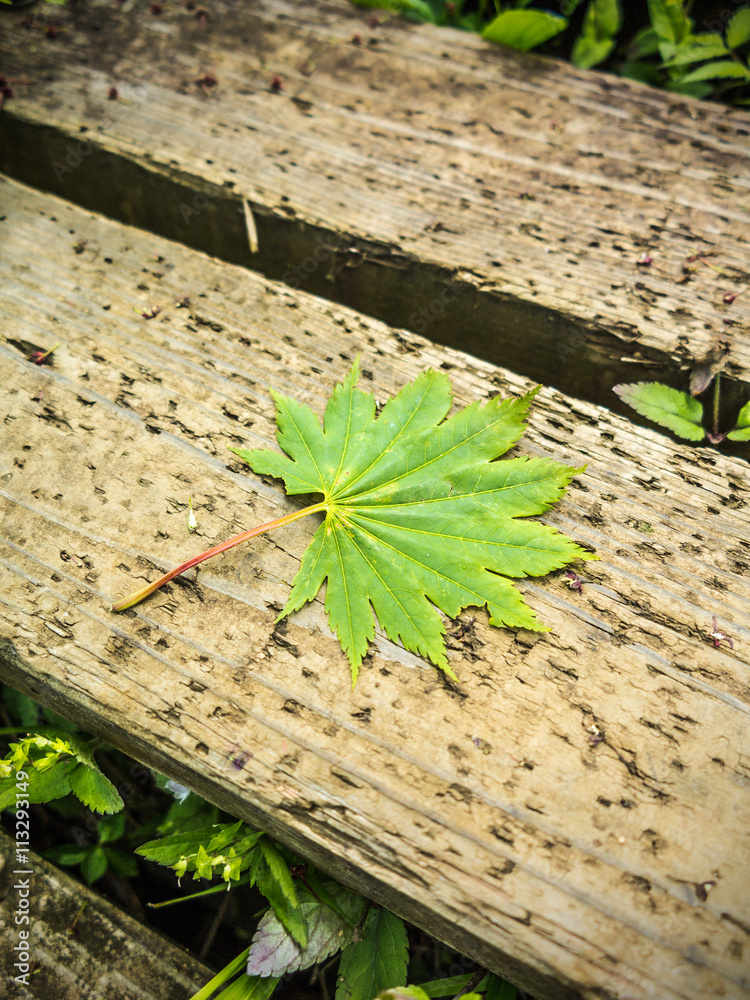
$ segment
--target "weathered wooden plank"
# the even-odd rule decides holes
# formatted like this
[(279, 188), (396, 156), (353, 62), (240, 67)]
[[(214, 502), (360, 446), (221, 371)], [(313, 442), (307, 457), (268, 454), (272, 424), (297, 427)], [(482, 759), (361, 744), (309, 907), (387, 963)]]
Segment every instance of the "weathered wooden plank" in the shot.
[[(212, 978), (211, 970), (155, 931), (124, 913), (110, 902), (31, 851), (28, 864), (17, 864), (14, 841), (0, 830), (0, 976), (5, 996), (15, 1000), (101, 1000), (116, 997), (120, 1000), (184, 1000)], [(27, 986), (16, 978), (21, 974), (14, 964), (18, 959), (19, 930), (28, 930), (32, 971)], [(28, 890), (28, 909), (19, 909), (19, 884)], [(29, 924), (16, 924), (16, 914), (29, 915)]]
[[(466, 33), (409, 24), (393, 18), (377, 28), (365, 27), (362, 14), (344, 1), (265, 0), (251, 5), (229, 2), (211, 10), (206, 30), (178, 4), (154, 18), (145, 7), (117, 11), (109, 0), (93, 0), (59, 15), (69, 26), (54, 39), (13, 25), (0, 45), (9, 74), (30, 79), (4, 107), (0, 168), (30, 183), (110, 215), (315, 292), (606, 406), (621, 406), (611, 391), (614, 383), (656, 377), (684, 388), (687, 370), (718, 335), (734, 336), (727, 400), (727, 421), (750, 394), (750, 348), (741, 331), (750, 318), (750, 295), (727, 304), (723, 296), (748, 287), (748, 112), (700, 102), (538, 57), (502, 50)], [(251, 253), (241, 199), (250, 203), (258, 249)], [(272, 92), (272, 75), (282, 76), (283, 90)], [(654, 258), (650, 266), (637, 263), (646, 250)], [(113, 84), (121, 98), (107, 100)]]
[[(228, 456), (226, 445), (271, 445), (275, 438), (270, 386), (319, 408), (359, 352), (366, 385), (382, 399), (428, 365), (449, 368), (460, 405), (495, 392), (518, 393), (529, 384), (516, 375), (172, 244), (5, 181), (2, 278), (4, 334), (48, 347), (60, 339), (53, 368), (35, 366), (10, 344), (0, 344), (7, 415), (1, 433), (2, 572), (0, 677), (294, 847), (333, 873), (541, 997), (697, 998), (745, 996), (748, 990), (750, 753), (747, 730), (750, 530), (746, 463), (703, 448), (682, 448), (607, 411), (544, 388), (538, 398), (521, 451), (588, 466), (548, 520), (602, 556), (582, 569), (583, 593), (572, 592), (561, 574), (521, 586), (552, 632), (540, 635), (491, 629), (482, 611), (449, 625), (451, 663), (461, 683), (448, 685), (429, 666), (379, 635), (353, 692), (346, 661), (326, 626), (320, 600), (277, 627), (273, 622), (314, 527), (303, 522), (228, 554), (123, 617), (107, 611), (113, 596), (236, 531), (294, 509), (276, 483), (260, 481)], [(713, 614), (735, 645), (711, 641)], [(197, 511), (198, 539), (187, 533), (187, 498)], [(151, 321), (137, 313), (161, 306)]]

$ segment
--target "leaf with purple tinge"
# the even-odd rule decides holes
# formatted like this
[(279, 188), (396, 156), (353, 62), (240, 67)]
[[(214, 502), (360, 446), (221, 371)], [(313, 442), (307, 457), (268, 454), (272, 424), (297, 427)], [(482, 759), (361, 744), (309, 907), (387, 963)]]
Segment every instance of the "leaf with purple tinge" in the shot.
[(336, 884), (326, 887), (348, 920), (342, 919), (341, 915), (316, 899), (303, 896), (300, 908), (307, 925), (307, 946), (301, 949), (281, 923), (273, 910), (269, 910), (261, 920), (253, 938), (248, 957), (247, 974), (268, 977), (278, 977), (286, 973), (304, 969), (331, 956), (351, 942), (354, 928), (367, 902), (364, 898)]

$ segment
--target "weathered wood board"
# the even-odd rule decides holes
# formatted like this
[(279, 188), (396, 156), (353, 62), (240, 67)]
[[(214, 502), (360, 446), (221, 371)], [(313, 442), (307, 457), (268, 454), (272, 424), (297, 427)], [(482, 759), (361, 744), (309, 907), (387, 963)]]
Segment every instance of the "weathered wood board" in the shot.
[[(211, 970), (158, 933), (124, 913), (110, 902), (33, 852), (29, 852), (29, 863), (21, 866), (22, 874), (18, 874), (14, 842), (4, 831), (0, 831), (0, 983), (8, 1000), (165, 1000), (185, 1000), (209, 981), (213, 974)], [(20, 895), (14, 886), (20, 882), (28, 885), (32, 921), (29, 925), (33, 971), (28, 986), (16, 981), (19, 971), (13, 964), (18, 959), (19, 927), (14, 921)]]
[[(315, 526), (302, 521), (224, 556), (125, 615), (110, 614), (109, 603), (194, 552), (294, 508), (277, 483), (256, 478), (226, 450), (230, 445), (274, 446), (272, 386), (321, 410), (329, 391), (361, 353), (364, 386), (382, 400), (428, 365), (450, 370), (458, 404), (529, 387), (521, 377), (221, 262), (4, 180), (1, 278), (4, 335), (55, 349), (53, 367), (36, 366), (8, 341), (0, 344), (5, 419), (0, 434), (1, 572), (0, 677), (289, 844), (342, 879), (543, 998), (740, 998), (750, 987), (750, 742), (748, 730), (750, 612), (748, 465), (710, 449), (683, 447), (592, 405), (544, 388), (537, 398), (521, 452), (588, 466), (547, 520), (602, 557), (580, 568), (583, 592), (570, 591), (561, 572), (520, 586), (552, 632), (539, 634), (495, 630), (481, 611), (448, 625), (456, 686), (380, 634), (352, 692), (346, 660), (328, 629), (320, 599), (280, 625), (273, 624)], [(735, 642), (714, 648), (712, 617)], [(186, 528), (189, 497), (198, 516), (197, 538)]]
[[(19, 80), (0, 122), (0, 168), (22, 180), (112, 216), (330, 298), (608, 407), (622, 406), (611, 388), (618, 382), (657, 378), (685, 388), (688, 369), (719, 335), (734, 341), (725, 387), (727, 426), (750, 393), (749, 295), (723, 300), (748, 288), (750, 114), (537, 57), (504, 50), (467, 33), (412, 24), (391, 16), (358, 10), (343, 0), (212, 3), (205, 28), (181, 4), (169, 5), (155, 18), (147, 6), (90, 0), (64, 12), (37, 9), (34, 23), (43, 30), (46, 18), (64, 28), (55, 38), (22, 26), (25, 14), (4, 16), (0, 55), (6, 74)], [(248, 233), (242, 199), (250, 206), (253, 232)]]

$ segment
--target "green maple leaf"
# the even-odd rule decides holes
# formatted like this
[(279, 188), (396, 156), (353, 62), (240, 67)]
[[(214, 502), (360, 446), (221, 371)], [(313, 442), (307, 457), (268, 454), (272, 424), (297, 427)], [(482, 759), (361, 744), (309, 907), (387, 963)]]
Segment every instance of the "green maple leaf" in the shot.
[(389, 638), (426, 657), (453, 677), (445, 655), (444, 626), (436, 607), (452, 618), (467, 606), (488, 606), (492, 625), (545, 630), (508, 577), (540, 576), (588, 554), (549, 526), (519, 518), (543, 512), (558, 499), (577, 470), (546, 459), (514, 459), (496, 462), (522, 435), (524, 418), (537, 389), (518, 399), (473, 404), (446, 420), (452, 401), (448, 376), (428, 369), (386, 403), (378, 417), (373, 395), (357, 388), (358, 364), (334, 391), (325, 411), (323, 428), (311, 408), (275, 392), (279, 444), (285, 455), (270, 451), (233, 449), (257, 473), (282, 478), (288, 494), (322, 493), (324, 500), (308, 509), (326, 513), (304, 557), (282, 617), (311, 601), (327, 580), (325, 606), (331, 624), (349, 658), (354, 678), (376, 630), (372, 611)]
[(445, 654), (445, 628), (438, 609), (453, 619), (467, 606), (488, 607), (491, 625), (546, 631), (509, 578), (544, 575), (575, 560), (593, 557), (555, 529), (524, 518), (544, 512), (561, 497), (577, 470), (549, 459), (521, 458), (495, 461), (522, 437), (525, 417), (538, 388), (518, 399), (478, 401), (447, 418), (453, 400), (447, 375), (427, 369), (387, 402), (378, 416), (373, 395), (357, 388), (358, 363), (336, 388), (326, 407), (323, 426), (310, 408), (275, 391), (279, 445), (284, 451), (232, 449), (258, 473), (283, 479), (288, 495), (322, 493), (321, 501), (242, 534), (183, 564), (112, 608), (122, 612), (192, 566), (262, 532), (312, 514), (325, 514), (303, 558), (282, 618), (314, 599), (325, 582), (328, 619), (351, 663), (353, 682), (375, 632), (375, 619), (391, 640), (421, 654), (454, 678)]

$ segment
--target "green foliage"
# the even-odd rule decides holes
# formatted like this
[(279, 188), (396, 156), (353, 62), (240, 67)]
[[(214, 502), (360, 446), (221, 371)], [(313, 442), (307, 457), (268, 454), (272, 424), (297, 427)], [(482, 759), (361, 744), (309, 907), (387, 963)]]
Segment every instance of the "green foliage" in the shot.
[(231, 962), (216, 974), (210, 981), (193, 996), (191, 1000), (245, 1000), (269, 1000), (279, 982), (278, 978), (264, 978), (243, 973), (217, 995), (216, 991), (238, 973), (246, 965), (249, 947), (242, 952)]
[(120, 840), (125, 832), (125, 815), (121, 813), (115, 816), (106, 816), (97, 825), (97, 842), (86, 845), (68, 844), (54, 847), (45, 852), (45, 856), (56, 863), (65, 866), (78, 866), (87, 884), (91, 885), (104, 875), (110, 867), (121, 877), (134, 877), (137, 873), (137, 865), (130, 852), (111, 846), (112, 842)]
[(400, 14), (412, 15), (418, 20), (436, 24), (444, 10), (444, 3), (429, 3), (424, 0), (351, 0), (355, 5), (370, 8), (386, 8)]
[(648, 0), (649, 24), (618, 48), (623, 22), (621, 0), (588, 0), (580, 33), (575, 39), (563, 34), (568, 25), (568, 19), (581, 4), (582, 0), (557, 0), (558, 13), (530, 5), (530, 0), (491, 4), (485, 0), (470, 6), (464, 0), (448, 3), (444, 0), (351, 0), (360, 6), (381, 7), (417, 20), (479, 32), (485, 38), (517, 49), (530, 50), (555, 39), (555, 52), (567, 52), (571, 61), (580, 68), (596, 67), (608, 59), (614, 72), (653, 85), (694, 96), (724, 98), (738, 104), (750, 104), (750, 7), (746, 6), (734, 12), (727, 22), (724, 32), (695, 33), (690, 0)]
[(268, 900), (271, 905), (274, 917), (289, 935), (296, 945), (304, 950), (308, 942), (307, 921), (301, 909), (300, 901), (286, 862), (273, 842), (264, 837), (259, 844), (262, 854), (257, 866), (256, 883), (259, 889)]
[(227, 988), (217, 995), (216, 1000), (269, 1000), (277, 985), (279, 980), (274, 978), (265, 978), (258, 976), (250, 976), (244, 973), (234, 981)]
[(728, 438), (735, 441), (750, 441), (750, 400), (741, 409), (734, 429), (727, 434)]
[[(748, 43), (750, 39), (750, 6), (735, 12), (728, 24), (724, 35), (717, 32), (695, 33), (693, 22), (688, 13), (689, 5), (681, 0), (649, 0), (651, 27), (638, 35), (631, 44), (628, 59), (620, 70), (626, 75), (644, 79), (644, 73), (653, 72), (657, 81), (668, 89), (698, 97), (719, 96), (738, 86), (750, 84), (750, 69), (748, 65)], [(736, 101), (744, 102), (747, 91), (742, 90), (733, 96)], [(658, 54), (659, 63), (645, 61)]]
[[(430, 994), (421, 986), (409, 985), (411, 986), (393, 988), (381, 991), (377, 996), (377, 1000), (429, 1000)], [(478, 992), (461, 993), (461, 1000), (483, 1000), (483, 998)], [(455, 977), (464, 981), (468, 981), (469, 977)], [(448, 995), (446, 992), (439, 995)], [(512, 1000), (509, 994), (508, 1000)]]
[[(215, 825), (219, 822), (219, 812), (218, 808), (195, 794), (190, 793), (187, 797), (180, 797), (171, 803), (165, 815), (159, 818), (154, 831), (165, 838), (175, 833), (192, 831), (203, 827)], [(164, 778), (164, 785), (159, 784), (164, 776), (155, 775), (157, 784), (169, 793), (170, 788), (168, 780)]]
[(406, 983), (407, 979), (408, 940), (405, 926), (398, 916), (386, 910), (372, 907), (369, 912), (361, 932), (342, 952), (338, 973), (336, 1000), (370, 1000), (383, 990)]
[[(122, 808), (123, 802), (116, 789), (98, 767), (93, 757), (93, 749), (98, 744), (61, 730), (45, 729), (27, 736), (18, 743), (10, 744), (10, 752), (0, 764), (0, 809), (9, 808), (16, 800), (16, 792), (20, 787), (30, 803), (41, 803), (61, 798), (71, 792), (92, 811), (111, 814)], [(16, 779), (19, 771), (27, 774), (26, 787), (21, 787)]]
[(444, 626), (435, 605), (452, 618), (468, 605), (488, 606), (492, 625), (545, 631), (508, 577), (540, 576), (588, 554), (567, 538), (541, 523), (519, 520), (545, 511), (559, 499), (577, 470), (546, 459), (496, 460), (519, 440), (534, 391), (520, 399), (477, 401), (446, 420), (452, 401), (448, 377), (434, 370), (425, 371), (387, 402), (377, 420), (374, 396), (357, 388), (358, 364), (334, 391), (326, 409), (323, 429), (310, 408), (275, 392), (279, 444), (286, 453), (233, 449), (258, 473), (283, 478), (288, 494), (321, 493), (324, 501), (305, 510), (326, 515), (304, 556), (282, 617), (313, 599), (327, 579), (326, 608), (331, 624), (350, 660), (353, 679), (374, 635), (373, 609), (389, 638), (426, 657), (453, 677), (445, 655)]
[(516, 1000), (517, 990), (515, 986), (495, 974), (490, 974), (488, 978), (488, 983), (486, 989), (486, 996), (485, 1000)]
[(194, 879), (220, 877), (226, 882), (239, 880), (240, 875), (258, 862), (258, 843), (263, 837), (262, 833), (250, 830), (241, 820), (230, 824), (217, 824), (202, 828), (185, 830), (141, 845), (136, 852), (147, 859), (173, 868), (179, 878), (191, 871)]
[(725, 34), (726, 42), (727, 46), (732, 49), (736, 49), (750, 42), (750, 7), (744, 7), (736, 12), (728, 23)]
[[(135, 764), (111, 746), (99, 748), (109, 773), (125, 774), (140, 784), (146, 779), (146, 790), (120, 784), (128, 804), (118, 812), (95, 819), (68, 787), (78, 767), (95, 768), (91, 754), (94, 743), (68, 722), (65, 730), (55, 716), (8, 688), (1, 689), (3, 707), (9, 720), (37, 724), (43, 719), (57, 722), (56, 727), (31, 734), (12, 746), (3, 766), (10, 766), (16, 790), (14, 761), (34, 773), (33, 782), (41, 801), (48, 801), (51, 790), (65, 795), (47, 807), (59, 816), (86, 825), (71, 828), (78, 842), (56, 846), (44, 854), (57, 864), (78, 868), (89, 885), (108, 874), (112, 880), (134, 878), (138, 872), (134, 856), (126, 847), (142, 840), (146, 831), (163, 835), (142, 845), (136, 853), (185, 875), (222, 880), (216, 887), (195, 895), (204, 895), (244, 883), (254, 883), (272, 904), (258, 926), (253, 943), (208, 982), (191, 1000), (270, 1000), (282, 974), (314, 963), (342, 951), (337, 988), (337, 1000), (368, 1000), (382, 988), (406, 982), (406, 932), (400, 919), (387, 911), (369, 907), (366, 900), (305, 865), (270, 838), (238, 821), (216, 823), (217, 809), (169, 780)], [(398, 987), (407, 997), (453, 997), (471, 978), (467, 975), (413, 987)], [(493, 976), (487, 976), (479, 988), (487, 987), (487, 1000), (512, 1000), (516, 992), (507, 983), (502, 986), (511, 992), (492, 994)], [(161, 789), (180, 798), (171, 802)], [(249, 960), (258, 965), (263, 974), (248, 966)], [(483, 1000), (476, 994), (469, 994), (467, 1000)]]
[(38, 726), (42, 715), (42, 708), (30, 698), (5, 685), (0, 688), (0, 701), (8, 713), (18, 720), (19, 724), (24, 730), (29, 731)]
[(648, 0), (648, 6), (651, 25), (659, 38), (666, 44), (679, 45), (689, 36), (692, 26), (692, 22), (686, 11), (686, 5), (683, 0)]
[[(466, 0), (451, 2), (444, 0), (351, 0), (355, 5), (370, 8), (383, 8), (411, 19), (439, 25), (451, 25), (470, 31), (482, 33), (488, 40), (524, 51), (537, 47), (562, 32), (568, 25), (567, 16), (562, 16), (546, 10), (528, 9), (530, 0), (519, 0), (514, 4), (505, 5), (507, 9), (499, 11), (500, 5), (479, 1), (478, 10), (466, 10)], [(581, 0), (567, 0), (564, 15), (574, 10)], [(488, 20), (490, 9), (492, 13)]]
[(693, 372), (700, 375), (693, 393), (702, 392), (714, 380), (713, 428), (709, 430), (704, 429), (704, 405), (687, 393), (659, 383), (635, 383), (615, 386), (614, 391), (629, 405), (639, 413), (674, 432), (677, 436), (696, 442), (706, 439), (716, 445), (726, 438), (736, 441), (750, 441), (750, 402), (746, 403), (740, 411), (734, 428), (726, 434), (719, 431), (719, 396), (720, 376), (718, 370), (710, 371), (700, 364)]
[(535, 48), (564, 31), (568, 24), (567, 18), (545, 11), (530, 9), (526, 10), (508, 10), (501, 13), (482, 31), (482, 38), (522, 51), (528, 51)]
[(571, 55), (571, 61), (580, 68), (590, 68), (600, 64), (610, 55), (616, 43), (616, 38), (622, 26), (622, 11), (618, 0), (590, 0), (585, 15), (581, 33), (574, 43)]
[(428, 1000), (428, 995), (420, 986), (409, 986), (393, 988), (381, 991), (377, 996), (377, 1000)]
[(73, 723), (47, 708), (39, 704), (29, 697), (3, 684), (0, 688), (0, 703), (19, 725), (13, 732), (29, 732), (42, 726), (61, 732), (75, 734), (79, 733), (79, 728)]
[(560, 5), (560, 11), (564, 17), (570, 17), (575, 11), (585, 0), (561, 0)]
[(366, 899), (335, 883), (330, 883), (327, 888), (336, 901), (337, 911), (309, 894), (305, 894), (300, 905), (301, 913), (307, 928), (307, 944), (301, 948), (274, 911), (270, 909), (261, 920), (252, 941), (247, 964), (247, 974), (267, 977), (278, 977), (288, 972), (304, 969), (328, 958), (350, 943), (357, 922), (366, 904)]
[(149, 860), (173, 868), (179, 878), (192, 871), (194, 880), (219, 877), (228, 883), (241, 881), (256, 885), (269, 902), (277, 919), (301, 948), (307, 944), (307, 931), (295, 885), (290, 874), (288, 860), (270, 838), (238, 821), (231, 824), (218, 824), (205, 828), (187, 830), (141, 845), (136, 852)]
[(669, 429), (679, 436), (694, 441), (702, 441), (706, 436), (702, 425), (703, 405), (686, 393), (662, 384), (642, 382), (615, 386), (614, 390), (625, 402), (639, 413)]
[[(363, 897), (306, 867), (299, 876), (304, 887), (298, 892), (289, 870), (294, 858), (268, 838), (238, 822), (179, 833), (141, 846), (136, 853), (174, 869), (179, 874), (193, 870), (198, 877), (236, 878), (225, 866), (228, 858), (242, 855), (243, 881), (254, 883), (272, 904), (256, 928), (250, 948), (245, 950), (191, 999), (196, 1000), (268, 1000), (281, 976), (324, 961), (342, 951), (335, 1000), (369, 1000), (384, 989), (406, 982), (408, 942), (404, 923), (391, 912), (371, 907)], [(468, 983), (469, 975), (409, 988), (408, 995), (432, 997), (452, 996)], [(503, 992), (489, 997), (495, 977), (489, 976), (479, 986), (488, 985), (488, 1000), (513, 1000), (515, 993)], [(469, 1000), (483, 1000), (478, 994), (469, 994)], [(244, 966), (245, 972), (233, 980)]]
[(701, 81), (721, 79), (725, 80), (730, 78), (743, 82), (750, 80), (750, 71), (747, 66), (732, 60), (719, 60), (705, 63), (685, 75), (681, 80), (682, 86)]
[(670, 58), (665, 62), (665, 66), (672, 67), (680, 67), (688, 65), (704, 60), (717, 58), (728, 54), (728, 50), (721, 36), (716, 34), (691, 35), (685, 44), (675, 48)]

